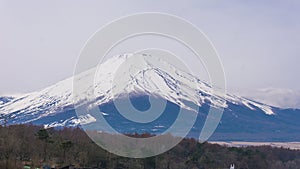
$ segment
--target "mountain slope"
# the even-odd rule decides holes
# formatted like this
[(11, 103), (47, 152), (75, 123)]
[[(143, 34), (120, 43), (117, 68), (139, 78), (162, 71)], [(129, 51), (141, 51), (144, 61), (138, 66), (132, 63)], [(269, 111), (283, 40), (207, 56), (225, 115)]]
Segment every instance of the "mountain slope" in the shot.
[[(265, 138), (269, 139), (277, 134), (279, 140), (282, 132), (292, 133), (300, 131), (300, 127), (295, 123), (299, 115), (299, 110), (285, 110), (268, 106), (248, 99), (228, 94), (224, 95), (212, 90), (211, 86), (206, 83), (173, 65), (160, 60), (150, 55), (143, 54), (134, 59), (139, 59), (138, 64), (128, 65), (128, 71), (121, 72), (117, 69), (133, 56), (131, 55), (122, 55), (111, 58), (104, 62), (97, 69), (93, 86), (88, 86), (86, 92), (89, 93), (89, 88), (95, 88), (94, 94), (96, 99), (89, 103), (91, 107), (100, 107), (103, 115), (110, 120), (110, 124), (122, 132), (160, 132), (172, 124), (176, 118), (176, 112), (179, 107), (197, 112), (198, 116), (196, 123), (190, 135), (196, 137), (202, 127), (210, 106), (217, 108), (224, 108), (224, 112), (223, 117), (213, 138), (218, 139), (247, 139), (251, 138), (253, 133), (266, 132), (271, 134)], [(8, 124), (25, 123), (41, 124), (48, 127), (69, 126), (76, 126), (80, 123), (85, 124), (96, 122), (97, 118), (90, 114), (77, 117), (73, 106), (83, 104), (73, 93), (73, 78), (69, 78), (37, 92), (30, 93), (14, 99), (5, 104), (0, 104), (0, 114), (10, 116)], [(121, 117), (113, 102), (113, 98), (122, 99), (123, 93), (129, 93), (133, 104), (141, 109), (146, 110), (149, 106), (148, 100), (150, 96), (155, 96), (166, 101), (167, 105), (163, 115), (154, 122), (147, 124), (139, 124), (133, 123)], [(120, 76), (128, 75), (130, 78), (123, 82), (124, 86), (118, 87), (111, 85), (114, 78)], [(94, 75), (90, 72), (94, 72), (96, 68), (85, 71), (78, 75), (77, 79), (82, 81)], [(199, 110), (195, 110), (194, 106), (190, 105), (195, 105), (199, 106)], [(158, 64), (163, 65), (163, 70)]]
[(14, 99), (14, 97), (8, 96), (4, 96), (0, 97), (0, 105), (6, 104), (7, 103)]

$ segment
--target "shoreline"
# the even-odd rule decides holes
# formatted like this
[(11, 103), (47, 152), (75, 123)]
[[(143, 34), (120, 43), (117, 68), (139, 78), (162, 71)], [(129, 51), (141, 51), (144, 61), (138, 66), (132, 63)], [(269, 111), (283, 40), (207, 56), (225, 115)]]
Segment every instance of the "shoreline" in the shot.
[(294, 150), (300, 150), (300, 142), (252, 142), (234, 141), (209, 141), (209, 143), (214, 144), (223, 145), (221, 146), (236, 147), (241, 147), (258, 146), (268, 146), (280, 148), (282, 147), (283, 148)]

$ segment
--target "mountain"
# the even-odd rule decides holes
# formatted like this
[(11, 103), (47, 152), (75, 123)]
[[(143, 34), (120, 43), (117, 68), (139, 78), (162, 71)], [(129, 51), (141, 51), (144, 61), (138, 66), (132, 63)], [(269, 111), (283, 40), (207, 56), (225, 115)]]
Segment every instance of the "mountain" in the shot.
[[(85, 106), (91, 109), (95, 108), (99, 108), (102, 114), (111, 126), (121, 133), (144, 132), (150, 132), (154, 134), (158, 134), (164, 131), (173, 124), (177, 117), (180, 108), (196, 113), (197, 117), (196, 121), (188, 136), (198, 138), (200, 132), (203, 126), (210, 107), (217, 108), (224, 108), (224, 113), (216, 131), (210, 139), (211, 140), (257, 141), (300, 141), (299, 133), (300, 129), (298, 123), (300, 119), (300, 110), (294, 109), (284, 109), (273, 107), (251, 100), (241, 97), (229, 94), (225, 95), (212, 90), (211, 86), (179, 68), (169, 63), (148, 54), (141, 54), (138, 56), (134, 56), (135, 61), (130, 64), (124, 64), (134, 57), (130, 54), (126, 54), (110, 58), (97, 67), (100, 69), (93, 68), (68, 79), (59, 82), (40, 91), (29, 93), (7, 101), (0, 105), (0, 113), (3, 117), (7, 117), (7, 124), (12, 124), (29, 123), (49, 127), (74, 126), (90, 124), (97, 122), (98, 118), (93, 114), (84, 114), (77, 117), (75, 107)], [(167, 103), (161, 116), (149, 123), (139, 123), (133, 122), (123, 117), (120, 113), (114, 101), (121, 103), (126, 101), (124, 96), (127, 92), (130, 96), (130, 100), (134, 107), (140, 110), (146, 110), (150, 107), (149, 98)], [(85, 86), (84, 91), (89, 95), (94, 94), (96, 99), (86, 102), (82, 100), (77, 96), (73, 94), (73, 80), (75, 79), (81, 82), (94, 77), (93, 72), (96, 72), (94, 84), (90, 86)], [(122, 79), (123, 75), (129, 78), (121, 82), (124, 86), (112, 86), (112, 82), (117, 79)], [(121, 65), (127, 65), (126, 69), (118, 69)], [(1, 122), (5, 121), (2, 117)], [(90, 90), (94, 87), (94, 91)]]
[(11, 96), (3, 96), (1, 97), (0, 98), (0, 105), (4, 104), (8, 102), (9, 102), (15, 98)]

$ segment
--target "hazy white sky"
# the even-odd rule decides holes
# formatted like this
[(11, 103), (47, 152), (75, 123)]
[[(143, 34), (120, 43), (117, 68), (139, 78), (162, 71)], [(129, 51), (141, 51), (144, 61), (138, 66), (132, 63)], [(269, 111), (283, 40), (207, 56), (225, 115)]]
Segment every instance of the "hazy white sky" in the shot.
[[(144, 0), (128, 1), (123, 0), (115, 1), (77, 1), (73, 0), (59, 1), (52, 0), (47, 1), (31, 0), (24, 1), (0, 0), (0, 75), (1, 79), (0, 94), (7, 94), (28, 92), (38, 90), (71, 76), (80, 50), (88, 39), (94, 32), (107, 23), (122, 16), (140, 12), (161, 12), (173, 14), (182, 17), (196, 25), (208, 36), (215, 46), (223, 63), (229, 90), (272, 104), (288, 107), (300, 107), (300, 78), (299, 74), (300, 52), (300, 1), (287, 1), (283, 0), (261, 1), (257, 0), (251, 1), (235, 1), (231, 0), (221, 1), (208, 0), (204, 1), (195, 0), (191, 1), (148, 1)], [(292, 99), (285, 99), (291, 92), (294, 93)], [(272, 90), (277, 92), (268, 92)]]

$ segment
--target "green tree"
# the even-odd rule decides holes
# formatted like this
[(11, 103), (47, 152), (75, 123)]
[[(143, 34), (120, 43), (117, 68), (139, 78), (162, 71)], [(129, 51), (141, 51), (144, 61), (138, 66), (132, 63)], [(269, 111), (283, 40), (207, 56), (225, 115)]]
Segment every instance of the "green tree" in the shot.
[(67, 140), (67, 141), (62, 142), (60, 145), (60, 146), (63, 150), (63, 162), (67, 161), (66, 160), (66, 153), (73, 145), (72, 141)]
[(46, 129), (41, 129), (37, 132), (36, 137), (37, 135), (38, 139), (44, 142), (43, 152), (44, 152), (43, 158), (43, 162), (47, 161), (46, 160), (47, 154), (47, 146), (49, 142), (51, 142), (49, 133), (48, 132)]

